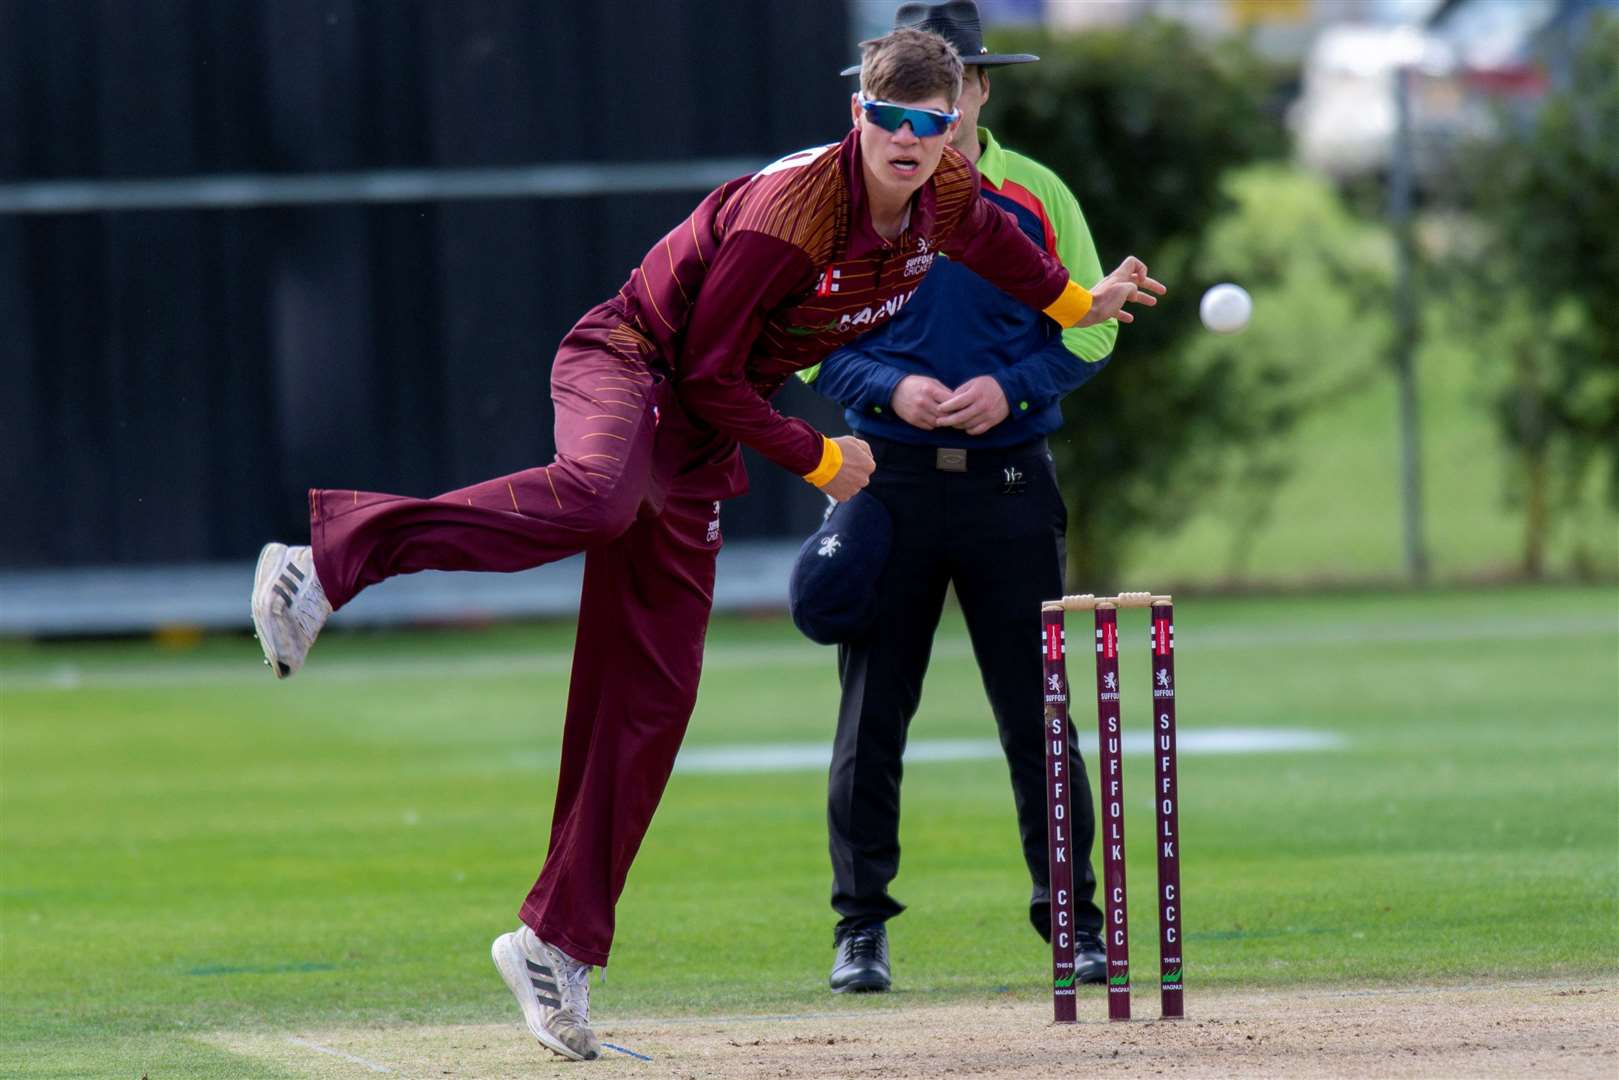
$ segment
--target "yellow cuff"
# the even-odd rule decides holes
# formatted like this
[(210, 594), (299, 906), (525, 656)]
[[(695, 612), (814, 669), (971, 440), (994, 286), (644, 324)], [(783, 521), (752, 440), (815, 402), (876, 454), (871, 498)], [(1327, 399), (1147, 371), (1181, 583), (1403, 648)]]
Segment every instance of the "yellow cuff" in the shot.
[(1044, 309), (1044, 313), (1066, 328), (1076, 325), (1090, 310), (1093, 300), (1091, 293), (1071, 279), (1062, 293), (1049, 305)]
[(818, 487), (824, 485), (837, 475), (843, 463), (843, 456), (840, 447), (831, 439), (823, 436), (823, 449), (820, 461), (816, 468), (803, 476), (806, 481)]

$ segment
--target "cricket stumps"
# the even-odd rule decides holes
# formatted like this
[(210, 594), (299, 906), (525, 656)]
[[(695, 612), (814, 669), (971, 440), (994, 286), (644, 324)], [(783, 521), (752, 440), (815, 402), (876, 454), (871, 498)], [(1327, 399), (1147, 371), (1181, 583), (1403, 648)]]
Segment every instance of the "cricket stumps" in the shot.
[(1067, 611), (1092, 611), (1094, 621), (1100, 786), (1099, 838), (1102, 846), (1103, 938), (1107, 956), (1107, 996), (1109, 1020), (1129, 1020), (1131, 989), (1124, 824), (1123, 745), (1119, 674), (1118, 611), (1122, 608), (1150, 609), (1149, 641), (1152, 670), (1154, 793), (1158, 876), (1161, 1016), (1167, 1020), (1184, 1016), (1176, 751), (1172, 597), (1134, 591), (1113, 596), (1073, 595), (1042, 604), (1042, 633), (1048, 809), (1048, 854), (1052, 897), (1053, 1007), (1056, 1023), (1074, 1022), (1076, 1015), (1072, 826), (1072, 789), (1068, 748), (1071, 737), (1064, 618)]

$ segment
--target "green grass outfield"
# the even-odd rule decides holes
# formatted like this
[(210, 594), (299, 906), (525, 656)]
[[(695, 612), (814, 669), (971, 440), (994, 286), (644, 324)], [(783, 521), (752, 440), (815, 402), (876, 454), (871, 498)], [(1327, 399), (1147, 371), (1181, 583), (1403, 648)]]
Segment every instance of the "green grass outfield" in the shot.
[[(509, 927), (544, 853), (570, 637), (566, 627), (540, 626), (408, 634), (329, 634), (299, 679), (277, 685), (261, 670), (251, 640), (214, 638), (183, 652), (148, 643), (0, 646), (0, 1067), (5, 1076), (277, 1076), (193, 1038), (210, 1030), (511, 1021), (517, 1013), (486, 955), (490, 938)], [(1336, 751), (1181, 757), (1187, 1000), (1212, 987), (1399, 985), (1619, 973), (1619, 601), (1611, 587), (1185, 600), (1177, 609), (1181, 730), (1228, 728), (1315, 729), (1348, 740)], [(831, 955), (822, 771), (675, 775), (628, 885), (609, 982), (593, 991), (598, 1016), (877, 1008), (998, 995), (1047, 1010), (1049, 953), (1025, 924), (1026, 889), (1003, 764), (981, 760), (912, 764), (905, 786), (904, 869), (894, 890), (912, 909), (891, 926), (899, 992), (851, 1002), (822, 990)], [(826, 742), (836, 695), (830, 657), (777, 620), (723, 620), (711, 632), (709, 668), (687, 746)], [(946, 626), (913, 740), (989, 738), (992, 729), (960, 626)], [(1155, 953), (1148, 759), (1134, 756), (1127, 777), (1138, 1009), (1151, 1016)], [(1126, 611), (1125, 723), (1145, 728), (1145, 616)]]

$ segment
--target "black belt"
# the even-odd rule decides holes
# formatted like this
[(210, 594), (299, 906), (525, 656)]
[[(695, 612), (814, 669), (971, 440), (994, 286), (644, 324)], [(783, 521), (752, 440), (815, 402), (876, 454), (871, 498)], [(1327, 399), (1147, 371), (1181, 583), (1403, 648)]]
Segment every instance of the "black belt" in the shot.
[(947, 472), (965, 472), (1005, 468), (1006, 464), (1045, 456), (1049, 451), (1046, 439), (1042, 438), (1010, 447), (940, 447), (902, 443), (880, 438), (867, 438), (878, 465), (892, 465), (915, 468), (931, 468)]

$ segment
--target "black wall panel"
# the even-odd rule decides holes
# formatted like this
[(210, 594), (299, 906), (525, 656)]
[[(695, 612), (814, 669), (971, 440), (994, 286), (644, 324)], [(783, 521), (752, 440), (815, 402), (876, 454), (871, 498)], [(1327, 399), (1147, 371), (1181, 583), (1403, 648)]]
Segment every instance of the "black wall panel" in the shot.
[[(703, 193), (0, 217), (0, 497), (9, 511), (0, 532), (0, 566), (209, 561), (250, 557), (265, 538), (303, 536), (305, 487), (330, 485), (429, 494), (547, 460), (552, 450), (548, 371), (555, 345), (577, 316), (614, 292), (647, 247), (701, 198)], [(0, 183), (73, 178), (137, 179), (237, 172), (292, 174), (383, 168), (465, 167), (743, 156), (761, 161), (840, 136), (847, 125), (846, 82), (835, 75), (850, 53), (844, 4), (814, 0), (455, 0), (0, 0)], [(750, 459), (755, 492), (727, 508), (729, 538), (802, 534), (816, 517), (820, 497), (795, 478)], [(779, 404), (838, 430), (837, 410), (795, 387)]]

